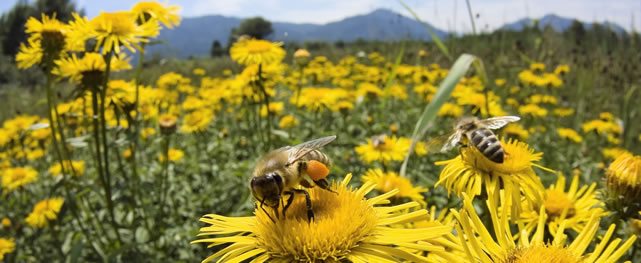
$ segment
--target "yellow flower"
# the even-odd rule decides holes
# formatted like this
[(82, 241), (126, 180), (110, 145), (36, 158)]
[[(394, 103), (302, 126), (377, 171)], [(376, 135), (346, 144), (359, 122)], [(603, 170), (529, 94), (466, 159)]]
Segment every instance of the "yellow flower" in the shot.
[(396, 197), (405, 197), (424, 205), (426, 204), (422, 193), (427, 192), (426, 188), (419, 186), (414, 186), (408, 178), (400, 176), (400, 175), (394, 172), (383, 172), (380, 168), (367, 170), (361, 178), (364, 184), (369, 183), (373, 183), (377, 186), (375, 189), (380, 191), (383, 193), (387, 193), (396, 189), (398, 190)]
[(230, 50), (231, 59), (242, 65), (246, 65), (261, 64), (266, 65), (280, 62), (284, 57), (286, 53), (284, 49), (281, 47), (282, 43), (274, 43), (266, 40), (250, 39), (241, 40), (233, 44)]
[(40, 228), (44, 227), (48, 225), (48, 221), (52, 221), (57, 219), (58, 214), (61, 209), (65, 199), (57, 197), (43, 200), (37, 203), (34, 207), (32, 211), (25, 220), (28, 225), (35, 228)]
[(4, 260), (4, 256), (7, 254), (12, 253), (15, 249), (15, 243), (12, 239), (0, 238), (0, 261)]
[(37, 179), (38, 172), (29, 166), (21, 167), (9, 168), (5, 169), (0, 175), (2, 180), (2, 186), (6, 192), (10, 192), (22, 186), (29, 184), (33, 182)]
[(367, 82), (363, 82), (358, 85), (358, 89), (356, 91), (357, 96), (360, 97), (375, 98), (380, 97), (385, 93), (382, 89), (375, 85), (371, 83)]
[(389, 137), (383, 135), (368, 139), (366, 144), (363, 144), (356, 147), (355, 150), (363, 161), (370, 163), (378, 161), (385, 163), (393, 161), (402, 161), (409, 150), (410, 144), (410, 140), (401, 140), (395, 136)]
[(19, 68), (24, 69), (32, 67), (33, 65), (43, 63), (47, 65), (52, 62), (59, 57), (66, 46), (66, 35), (68, 26), (53, 17), (42, 14), (41, 21), (34, 17), (30, 17), (25, 24), (25, 33), (29, 34), (28, 42), (28, 46), (23, 43), (20, 45), (19, 52), (15, 58)]
[(206, 73), (205, 69), (201, 68), (196, 68), (194, 69), (193, 69), (192, 73), (195, 75), (200, 76), (204, 76)]
[(625, 154), (631, 154), (629, 151), (623, 148), (618, 147), (614, 147), (612, 148), (605, 148), (602, 150), (602, 154), (606, 159), (613, 160), (619, 157), (620, 155)]
[(296, 96), (292, 96), (289, 101), (293, 104), (298, 103), (297, 106), (300, 107), (304, 107), (311, 111), (318, 110), (322, 110), (328, 107), (331, 109), (337, 109), (335, 108), (339, 102), (345, 101), (352, 107), (354, 106), (350, 102), (346, 101), (349, 96), (348, 92), (342, 89), (332, 88), (313, 88), (302, 88), (300, 97), (297, 102)]
[(581, 143), (583, 140), (582, 136), (580, 135), (574, 130), (570, 128), (557, 128), (557, 132), (560, 137), (571, 141), (577, 143)]
[(495, 79), (495, 81), (494, 81), (496, 86), (498, 87), (502, 87), (503, 86), (506, 84), (506, 80), (502, 78), (498, 78), (500, 79)]
[(2, 227), (7, 228), (11, 226), (12, 224), (11, 220), (9, 218), (5, 217), (3, 219), (2, 217), (1, 223)]
[(514, 136), (523, 141), (528, 139), (530, 135), (529, 131), (522, 126), (521, 124), (516, 123), (512, 123), (510, 124), (509, 124), (503, 128), (502, 133), (508, 136)]
[(570, 116), (574, 114), (575, 110), (571, 108), (557, 108), (553, 110), (553, 114), (557, 116), (562, 117)]
[[(595, 215), (591, 216), (585, 224), (584, 231), (580, 232), (572, 242), (567, 244), (567, 236), (562, 234), (565, 226), (560, 226), (555, 236), (551, 240), (547, 239), (545, 234), (546, 212), (540, 213), (535, 226), (531, 231), (526, 230), (523, 225), (519, 224), (512, 226), (504, 215), (499, 209), (497, 204), (499, 197), (497, 191), (494, 196), (490, 196), (486, 202), (492, 227), (488, 229), (478, 215), (472, 203), (471, 198), (465, 197), (463, 210), (453, 212), (460, 224), (456, 226), (457, 232), (467, 255), (467, 260), (462, 262), (473, 262), (490, 263), (499, 262), (532, 263), (552, 262), (573, 263), (617, 262), (635, 242), (637, 236), (632, 236), (624, 242), (618, 238), (612, 239), (615, 228), (613, 223), (604, 234), (597, 239), (597, 233), (599, 229), (599, 217)], [(590, 252), (585, 251), (590, 247), (594, 249)], [(598, 243), (593, 244), (593, 240), (599, 240)]]
[(545, 212), (547, 220), (547, 226), (550, 234), (555, 235), (559, 233), (558, 231), (562, 226), (573, 230), (577, 233), (581, 233), (592, 216), (600, 218), (607, 214), (603, 207), (603, 203), (597, 198), (596, 191), (597, 184), (584, 185), (579, 188), (579, 174), (575, 174), (569, 187), (566, 192), (566, 179), (564, 175), (558, 173), (558, 178), (555, 184), (551, 185), (545, 192), (544, 199), (539, 203), (530, 204), (526, 202), (521, 203), (523, 210), (517, 222), (523, 224), (526, 231), (531, 233), (536, 227), (541, 211)]
[(83, 43), (88, 39), (96, 39), (96, 43), (94, 51), (102, 50), (102, 54), (107, 54), (111, 52), (118, 54), (121, 52), (121, 45), (132, 53), (141, 48), (139, 44), (148, 42), (150, 38), (156, 37), (159, 34), (160, 26), (154, 21), (138, 24), (136, 14), (125, 11), (117, 12), (102, 12), (87, 23), (83, 21), (87, 19), (76, 16), (76, 24), (73, 25), (76, 37), (72, 38), (74, 42)]
[(180, 129), (181, 132), (186, 133), (191, 133), (205, 130), (212, 121), (214, 116), (212, 111), (207, 109), (200, 109), (202, 110), (197, 110), (193, 112), (186, 115), (185, 116), (182, 122), (183, 123)]
[(19, 51), (16, 55), (16, 62), (19, 69), (24, 69), (31, 68), (33, 65), (40, 64), (43, 59), (44, 54), (43, 50), (39, 41), (28, 40), (28, 45), (21, 43), (19, 47)]
[(456, 118), (460, 118), (463, 114), (463, 109), (461, 106), (451, 103), (444, 103), (440, 109), (438, 113), (438, 116), (450, 116)]
[(291, 115), (286, 115), (282, 117), (279, 122), (279, 128), (284, 129), (288, 129), (294, 127), (298, 125), (298, 120), (295, 116)]
[(598, 133), (603, 135), (612, 134), (622, 134), (622, 127), (618, 124), (614, 122), (610, 121), (606, 121), (597, 119), (582, 123), (582, 129), (584, 133), (588, 133), (594, 131)]
[[(158, 124), (162, 133), (163, 134), (167, 135), (172, 134), (175, 132), (177, 123), (177, 116), (170, 114), (166, 113), (161, 115), (158, 118)], [(152, 134), (148, 134), (145, 136), (142, 138), (146, 138), (150, 135), (154, 135)], [(154, 134), (155, 132), (156, 131), (152, 129)]]
[(145, 127), (147, 128), (143, 128), (140, 132), (140, 137), (143, 139), (147, 139), (152, 136), (156, 134), (156, 129), (151, 127)]
[[(72, 174), (76, 176), (80, 176), (84, 175), (85, 169), (85, 162), (81, 160), (77, 161), (68, 161), (68, 160), (63, 162), (64, 164), (65, 170), (68, 174)], [(62, 172), (61, 166), (59, 161), (49, 168), (48, 172), (53, 176), (58, 176), (62, 175), (63, 170)]]
[(32, 149), (27, 151), (27, 159), (31, 161), (36, 160), (42, 158), (45, 154), (44, 150), (43, 150), (39, 148), (37, 149)]
[(298, 49), (293, 53), (294, 58), (307, 58), (311, 55), (308, 50), (304, 49)]
[(405, 86), (397, 84), (395, 84), (390, 86), (384, 90), (384, 96), (387, 97), (395, 98), (401, 100), (406, 100), (408, 97), (407, 91)]
[(169, 72), (160, 76), (156, 81), (156, 85), (161, 89), (167, 89), (174, 88), (181, 85), (187, 85), (191, 83), (191, 79), (185, 77), (180, 74), (173, 72)]
[(641, 203), (641, 156), (636, 156), (628, 153), (624, 153), (619, 156), (611, 163), (606, 172), (606, 183), (608, 191), (617, 197), (620, 197), (627, 202)]
[(528, 104), (521, 106), (518, 110), (520, 114), (521, 115), (530, 115), (534, 117), (543, 117), (547, 116), (547, 110), (543, 108), (536, 104)]
[(315, 262), (335, 261), (368, 262), (425, 262), (425, 257), (408, 252), (408, 248), (424, 251), (442, 251), (444, 247), (432, 245), (433, 242), (450, 233), (452, 227), (443, 225), (412, 228), (402, 228), (402, 223), (411, 223), (428, 219), (427, 210), (409, 210), (420, 206), (415, 201), (397, 206), (384, 206), (397, 191), (393, 191), (369, 199), (364, 197), (377, 186), (373, 183), (367, 183), (357, 190), (348, 186), (352, 175), (348, 175), (341, 183), (334, 183), (331, 187), (334, 193), (316, 187), (309, 190), (315, 216), (314, 221), (308, 222), (304, 199), (296, 198), (285, 215), (272, 222), (262, 209), (255, 209), (255, 216), (247, 217), (229, 217), (213, 214), (203, 216), (200, 220), (208, 225), (200, 229), (201, 238), (191, 243), (207, 243), (209, 247), (228, 244), (230, 249), (222, 249), (202, 261), (205, 262), (216, 260), (220, 262), (241, 262), (252, 257), (254, 262), (292, 262), (296, 261)]
[[(284, 103), (282, 102), (270, 102), (269, 104), (269, 113), (271, 113), (273, 115), (280, 115), (284, 109)], [(262, 105), (260, 111), (260, 116), (263, 117), (267, 117), (268, 113), (267, 109), (268, 109), (265, 105)]]
[[(31, 130), (30, 137), (36, 140), (41, 141), (48, 139), (51, 135), (51, 129), (47, 127), (42, 127), (44, 128), (40, 128)], [(48, 122), (43, 122), (40, 124), (47, 124), (48, 126)]]
[(570, 69), (569, 65), (565, 64), (559, 64), (554, 70), (554, 74), (559, 75), (563, 75), (569, 72), (570, 70)]
[(128, 159), (132, 157), (132, 150), (130, 148), (123, 150), (124, 151), (120, 154), (124, 157), (122, 158)]
[[(172, 162), (177, 162), (183, 159), (184, 155), (184, 153), (182, 150), (173, 148), (170, 148), (167, 153), (169, 161)], [(165, 160), (165, 156), (163, 155), (159, 155), (159, 161), (164, 162)]]
[(546, 67), (544, 63), (533, 63), (531, 64), (530, 65), (530, 70), (535, 71), (541, 71), (545, 70), (545, 66)]
[[(61, 77), (67, 78), (76, 83), (82, 83), (86, 85), (94, 84), (92, 85), (101, 84), (103, 73), (106, 69), (106, 64), (103, 55), (96, 53), (85, 53), (83, 57), (79, 58), (74, 53), (69, 57), (54, 61), (57, 67), (52, 70), (52, 73)], [(128, 59), (124, 56), (113, 56), (111, 59), (110, 71), (114, 72), (129, 69), (132, 66), (128, 63)]]
[(164, 5), (160, 3), (152, 1), (142, 1), (144, 2), (139, 2), (132, 8), (132, 12), (137, 19), (139, 23), (143, 24), (151, 19), (154, 19), (158, 21), (168, 28), (172, 28), (180, 24), (180, 17), (178, 13), (181, 7), (173, 5)]
[(538, 94), (534, 94), (528, 98), (529, 103), (532, 104), (539, 104), (543, 103), (555, 105), (558, 104), (558, 101), (556, 97), (550, 95)]
[[(459, 197), (466, 193), (472, 197), (480, 195), (484, 185), (486, 194), (501, 189), (508, 194), (507, 198), (511, 200), (514, 205), (521, 201), (522, 193), (528, 202), (533, 203), (540, 202), (543, 198), (541, 194), (544, 188), (539, 178), (534, 171), (532, 166), (548, 170), (534, 162), (542, 159), (542, 153), (536, 153), (525, 143), (514, 140), (501, 141), (505, 154), (505, 159), (503, 163), (496, 163), (488, 159), (475, 147), (465, 147), (461, 149), (461, 154), (453, 159), (445, 161), (436, 162), (436, 165), (445, 165), (435, 186), (442, 185), (450, 192), (455, 192)], [(512, 215), (518, 216), (520, 212), (520, 206), (513, 205)]]

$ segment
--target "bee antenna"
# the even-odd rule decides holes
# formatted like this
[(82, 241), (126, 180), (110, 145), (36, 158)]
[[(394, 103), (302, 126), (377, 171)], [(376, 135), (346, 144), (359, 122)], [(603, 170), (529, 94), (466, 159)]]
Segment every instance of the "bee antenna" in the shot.
[(265, 199), (263, 198), (264, 199), (260, 200), (260, 206), (261, 210), (265, 213), (272, 222), (275, 223), (275, 221), (264, 208), (264, 203)]

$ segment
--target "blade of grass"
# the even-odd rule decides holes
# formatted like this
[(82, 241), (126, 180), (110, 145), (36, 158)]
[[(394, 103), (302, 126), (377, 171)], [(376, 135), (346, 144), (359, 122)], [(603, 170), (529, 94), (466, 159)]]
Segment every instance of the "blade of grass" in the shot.
[(439, 36), (435, 33), (433, 29), (430, 25), (425, 22), (423, 22), (413, 10), (405, 3), (401, 0), (399, 0), (400, 3), (414, 18), (416, 20), (425, 26), (432, 40), (440, 51), (452, 62), (453, 58), (450, 54), (449, 50), (448, 49), (444, 44)]
[(472, 28), (472, 31), (475, 36), (477, 34), (476, 27), (474, 19), (474, 17), (470, 2), (470, 0), (466, 0), (467, 7), (470, 20)]
[[(484, 75), (483, 67), (480, 59), (475, 56), (468, 54), (463, 54), (457, 59), (446, 77), (441, 83), (432, 101), (427, 105), (418, 121), (417, 122), (412, 137), (412, 142), (401, 168), (400, 172), (401, 176), (405, 176), (408, 162), (411, 155), (418, 141), (422, 139), (427, 131), (432, 125), (435, 118), (442, 105), (450, 98), (452, 92), (461, 78), (465, 75), (469, 68), (474, 64), (474, 66), (477, 70), (481, 70), (480, 74)], [(482, 80), (484, 80), (485, 76), (481, 76)]]

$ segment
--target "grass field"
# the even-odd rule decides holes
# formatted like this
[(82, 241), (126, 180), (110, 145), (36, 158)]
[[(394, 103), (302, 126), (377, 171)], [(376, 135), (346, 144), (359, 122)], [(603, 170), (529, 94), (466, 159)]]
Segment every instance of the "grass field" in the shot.
[[(254, 39), (241, 39), (230, 48), (231, 56), (163, 61), (145, 60), (144, 50), (161, 30), (180, 21), (166, 6), (156, 4), (151, 7), (139, 6), (128, 13), (111, 13), (92, 18), (75, 17), (71, 23), (33, 17), (30, 42), (21, 49), (15, 64), (1, 70), (15, 74), (11, 82), (0, 86), (0, 128), (0, 262), (64, 261), (69, 262), (139, 262), (217, 260), (233, 262), (295, 261), (408, 262), (554, 262), (612, 262), (641, 260), (636, 236), (641, 233), (641, 136), (639, 90), (641, 55), (639, 34), (618, 35), (604, 28), (560, 33), (548, 29), (454, 37), (443, 40), (444, 46), (418, 41), (284, 44)], [(328, 177), (329, 189), (296, 187), (310, 192), (314, 221), (310, 221), (302, 193), (295, 194), (286, 215), (282, 210), (289, 197), (282, 185), (252, 186), (250, 180), (258, 159), (270, 150), (332, 135), (338, 137), (320, 150), (332, 160)], [(458, 120), (466, 116), (482, 119), (519, 115), (520, 120), (494, 128), (506, 155), (503, 164), (490, 161), (465, 136), (451, 151), (438, 151)], [(308, 162), (298, 171), (305, 184), (322, 186), (323, 170)], [(279, 193), (276, 212), (258, 192)], [(146, 63), (136, 63), (125, 59), (134, 55)], [(93, 40), (94, 48), (85, 47), (88, 40)]]

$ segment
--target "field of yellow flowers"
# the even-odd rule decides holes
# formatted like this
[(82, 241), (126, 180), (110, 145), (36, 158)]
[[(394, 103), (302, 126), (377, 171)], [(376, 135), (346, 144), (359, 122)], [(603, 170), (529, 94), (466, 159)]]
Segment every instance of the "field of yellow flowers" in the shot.
[[(20, 69), (37, 68), (46, 75), (48, 115), (16, 115), (0, 124), (0, 261), (9, 262), (157, 262), (162, 261), (283, 262), (616, 262), (641, 260), (637, 235), (641, 234), (641, 157), (632, 152), (640, 150), (640, 125), (629, 118), (641, 114), (630, 96), (619, 95), (625, 117), (609, 112), (586, 111), (577, 119), (577, 109), (584, 109), (567, 94), (582, 95), (571, 80), (574, 69), (568, 64), (523, 63), (518, 72), (488, 79), (480, 59), (459, 62), (473, 57), (465, 54), (452, 67), (432, 62), (427, 51), (417, 49), (414, 65), (378, 52), (330, 58), (301, 49), (288, 53), (280, 43), (242, 37), (230, 47), (230, 57), (237, 65), (220, 72), (211, 72), (202, 67), (165, 71), (151, 81), (142, 78), (145, 50), (161, 30), (170, 30), (181, 22), (175, 6), (142, 1), (128, 11), (104, 13), (92, 18), (77, 15), (67, 24), (45, 15), (29, 18), (25, 29), (29, 36), (15, 59)], [(316, 187), (308, 189), (315, 218), (308, 221), (304, 196), (294, 198), (286, 215), (264, 208), (254, 198), (249, 184), (256, 160), (270, 150), (330, 135), (338, 138), (321, 150), (332, 159), (329, 191)], [(522, 119), (496, 131), (506, 155), (503, 163), (492, 162), (471, 144), (443, 153), (434, 150), (436, 139), (449, 135), (458, 119), (469, 115), (484, 118), (515, 115)], [(73, 85), (64, 99), (57, 95), (65, 85)]]

